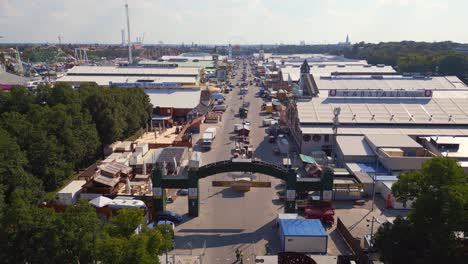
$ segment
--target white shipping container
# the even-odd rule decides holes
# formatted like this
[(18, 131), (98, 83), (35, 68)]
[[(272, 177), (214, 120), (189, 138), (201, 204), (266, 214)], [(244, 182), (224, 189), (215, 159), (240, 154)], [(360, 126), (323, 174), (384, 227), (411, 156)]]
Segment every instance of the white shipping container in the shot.
[(80, 194), (82, 190), (82, 186), (87, 182), (84, 180), (75, 180), (71, 182), (57, 193), (57, 195), (58, 203), (66, 205), (70, 205), (74, 204), (78, 201)]

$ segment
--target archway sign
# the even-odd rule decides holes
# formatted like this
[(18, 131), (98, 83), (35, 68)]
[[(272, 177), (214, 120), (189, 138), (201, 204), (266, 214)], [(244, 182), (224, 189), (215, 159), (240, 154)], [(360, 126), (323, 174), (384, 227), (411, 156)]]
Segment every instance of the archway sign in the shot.
[(155, 166), (152, 177), (153, 189), (154, 209), (155, 213), (161, 211), (165, 210), (166, 200), (165, 189), (169, 188), (176, 189), (188, 189), (188, 202), (189, 216), (196, 217), (199, 215), (199, 180), (206, 177), (222, 173), (231, 172), (244, 172), (259, 173), (271, 176), (285, 181), (286, 185), (286, 196), (285, 213), (294, 213), (296, 210), (296, 191), (320, 191), (323, 198), (323, 190), (332, 190), (333, 174), (329, 174), (325, 173), (321, 179), (298, 179), (296, 171), (293, 169), (282, 167), (261, 161), (248, 159), (233, 159), (213, 163), (198, 167), (189, 167), (185, 176), (172, 176), (164, 175), (164, 171), (161, 167)]

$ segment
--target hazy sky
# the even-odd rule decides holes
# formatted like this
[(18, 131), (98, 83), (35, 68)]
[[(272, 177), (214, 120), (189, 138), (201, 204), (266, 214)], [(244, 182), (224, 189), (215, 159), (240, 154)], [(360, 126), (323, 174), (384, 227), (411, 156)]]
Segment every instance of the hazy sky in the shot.
[[(128, 0), (130, 11), (132, 39), (145, 33), (145, 43), (156, 43), (160, 41), (167, 43), (214, 43), (223, 44), (298, 43), (302, 40), (308, 43), (335, 43), (343, 40), (348, 33), (352, 42), (366, 41), (371, 42), (408, 40), (427, 41), (436, 41), (449, 40), (468, 43), (467, 16), (468, 0)], [(61, 34), (63, 43), (89, 42), (108, 43), (121, 43), (121, 29), (126, 28), (124, 6), (125, 0), (0, 0), (0, 36), (4, 36), (0, 42), (57, 42), (57, 36)]]

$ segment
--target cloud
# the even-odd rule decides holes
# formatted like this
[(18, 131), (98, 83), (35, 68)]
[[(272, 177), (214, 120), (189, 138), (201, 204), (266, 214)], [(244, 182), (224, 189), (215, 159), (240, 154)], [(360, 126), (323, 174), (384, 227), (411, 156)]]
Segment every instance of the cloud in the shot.
[[(348, 32), (354, 41), (372, 41), (408, 39), (414, 37), (429, 40), (442, 38), (468, 42), (468, 35), (462, 34), (465, 21), (465, 12), (468, 8), (468, 1), (458, 0), (287, 0), (128, 0), (130, 9), (132, 39), (145, 33), (146, 43), (162, 41), (166, 43), (224, 43), (233, 42), (250, 43), (298, 43), (301, 39), (309, 43), (342, 41)], [(59, 33), (63, 38), (63, 42), (120, 43), (120, 30), (126, 28), (124, 0), (0, 0), (0, 18), (2, 41), (15, 42), (19, 41), (32, 42), (55, 42)], [(415, 29), (425, 28), (414, 34)]]

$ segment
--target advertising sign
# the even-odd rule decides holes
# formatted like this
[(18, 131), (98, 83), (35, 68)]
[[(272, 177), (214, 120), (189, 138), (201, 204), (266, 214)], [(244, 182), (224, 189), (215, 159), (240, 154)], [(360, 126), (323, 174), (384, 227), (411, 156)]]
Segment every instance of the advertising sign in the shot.
[(194, 199), (198, 197), (198, 195), (197, 188), (190, 188), (189, 187), (188, 192), (189, 199)]
[(139, 87), (146, 88), (173, 88), (182, 86), (182, 84), (180, 83), (171, 83), (165, 82), (161, 83), (147, 82), (139, 82), (125, 83), (113, 82), (109, 82), (109, 86), (113, 85), (118, 87), (129, 88)]
[(296, 190), (287, 190), (286, 193), (286, 200), (289, 201), (295, 201), (296, 197)]
[(432, 98), (432, 90), (339, 90), (333, 89), (329, 91), (328, 97), (347, 98)]
[(331, 201), (332, 199), (332, 191), (330, 190), (324, 190), (323, 193), (323, 200), (326, 201)]

